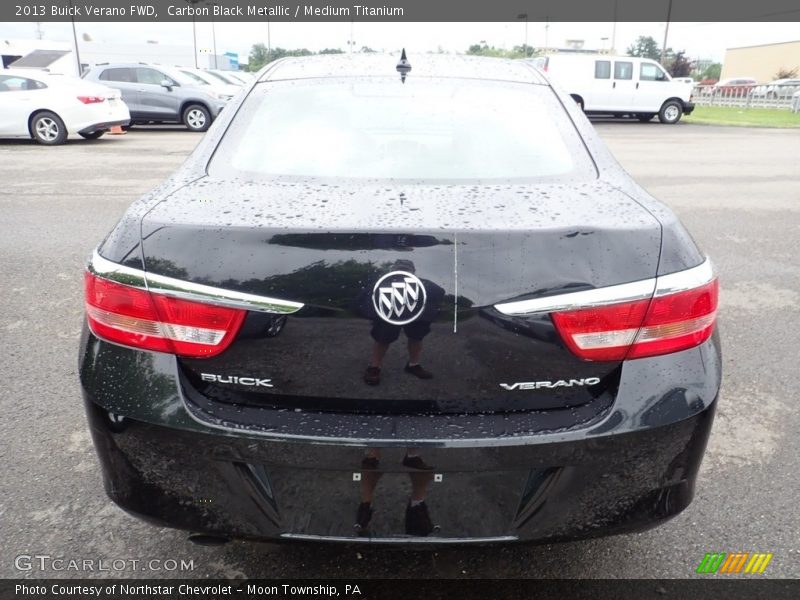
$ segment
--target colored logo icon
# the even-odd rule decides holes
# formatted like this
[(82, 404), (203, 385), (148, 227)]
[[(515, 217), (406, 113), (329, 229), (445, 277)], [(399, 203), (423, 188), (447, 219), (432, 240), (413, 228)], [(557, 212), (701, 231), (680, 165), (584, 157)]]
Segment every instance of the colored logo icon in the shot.
[(730, 553), (719, 552), (717, 553), (706, 553), (703, 559), (695, 571), (699, 574), (763, 574), (773, 557), (773, 553), (750, 553), (746, 552)]

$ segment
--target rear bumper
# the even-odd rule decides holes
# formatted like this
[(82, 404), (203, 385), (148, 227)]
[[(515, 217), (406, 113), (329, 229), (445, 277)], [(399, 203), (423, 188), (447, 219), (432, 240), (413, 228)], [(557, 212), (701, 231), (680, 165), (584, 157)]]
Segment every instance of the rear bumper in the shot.
[[(599, 439), (554, 444), (469, 448), (429, 448), (416, 450), (432, 471), (417, 470), (403, 467), (404, 448), (381, 448), (377, 464), (364, 464), (365, 450), (356, 447), (248, 440), (234, 437), (181, 431), (127, 419), (114, 423), (105, 410), (87, 400), (90, 425), (103, 470), (106, 492), (124, 510), (155, 524), (228, 537), (258, 540), (275, 539), (431, 543), (569, 540), (648, 529), (684, 510), (693, 497), (696, 477), (713, 419), (715, 404), (691, 418), (669, 426)], [(421, 532), (406, 520), (406, 507), (413, 490), (422, 491), (435, 531)], [(365, 492), (371, 491), (376, 513), (363, 538), (355, 527), (357, 510)]]
[[(697, 475), (713, 421), (719, 387), (719, 349), (717, 335), (701, 347), (665, 357), (630, 362), (613, 407), (600, 421), (571, 431), (528, 434), (497, 432), (485, 436), (486, 426), (459, 433), (453, 426), (470, 422), (457, 415), (427, 417), (442, 424), (420, 439), (371, 439), (336, 429), (337, 415), (297, 414), (298, 418), (316, 424), (320, 436), (294, 436), (280, 424), (273, 430), (240, 431), (190, 412), (176, 375), (173, 356), (143, 353), (112, 346), (85, 334), (81, 373), (86, 409), (109, 497), (125, 510), (155, 524), (227, 537), (256, 540), (302, 540), (418, 544), (569, 540), (648, 529), (681, 512), (692, 501)], [(433, 529), (406, 515), (410, 495), (424, 499)], [(355, 529), (359, 504), (371, 495), (375, 513), (367, 528)], [(414, 469), (402, 464), (409, 447), (432, 469)]]
[(85, 126), (77, 132), (80, 134), (86, 134), (110, 129), (111, 127), (118, 126), (124, 126), (129, 125), (130, 119), (119, 119), (121, 120), (106, 121)]

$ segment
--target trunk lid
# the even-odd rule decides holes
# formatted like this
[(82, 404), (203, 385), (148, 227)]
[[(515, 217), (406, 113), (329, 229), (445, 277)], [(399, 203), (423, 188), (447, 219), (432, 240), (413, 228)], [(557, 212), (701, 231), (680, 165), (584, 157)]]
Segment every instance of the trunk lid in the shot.
[[(659, 222), (636, 202), (602, 181), (573, 185), (504, 185), (306, 184), (298, 182), (251, 183), (207, 178), (184, 187), (151, 210), (142, 221), (143, 248), (146, 271), (197, 283), (304, 303), (303, 309), (287, 317), (251, 312), (231, 348), (211, 359), (178, 359), (184, 383), (213, 401), (294, 409), (379, 413), (471, 413), (572, 408), (615, 392), (620, 363), (580, 361), (565, 348), (546, 313), (521, 319), (504, 316), (492, 307), (495, 303), (607, 286), (656, 276), (661, 234)], [(378, 279), (396, 270), (413, 273), (425, 287), (424, 312), (414, 323), (401, 327), (389, 325), (377, 317), (373, 297)], [(435, 376), (427, 381), (405, 372), (407, 335), (422, 342), (421, 364)], [(396, 337), (383, 360), (380, 386), (367, 386), (362, 377), (378, 342), (384, 345)]]

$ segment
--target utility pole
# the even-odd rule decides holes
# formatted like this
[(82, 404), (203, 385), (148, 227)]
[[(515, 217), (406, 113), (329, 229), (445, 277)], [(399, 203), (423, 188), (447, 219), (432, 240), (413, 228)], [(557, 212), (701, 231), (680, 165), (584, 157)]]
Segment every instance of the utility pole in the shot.
[(77, 69), (77, 76), (80, 77), (82, 73), (82, 68), (79, 50), (74, 16), (72, 16), (72, 0), (69, 0), (69, 4), (70, 10), (72, 30), (73, 35), (74, 49), (76, 59)]
[(528, 34), (528, 13), (522, 13), (517, 15), (517, 19), (524, 20), (524, 35), (523, 52), (523, 56), (527, 58)]
[(614, 5), (613, 20), (613, 24), (611, 42), (610, 53), (615, 53), (616, 25), (617, 27), (617, 8), (618, 0), (615, 0)]
[(672, 0), (669, 0), (664, 39), (661, 51), (660, 60), (660, 65), (664, 66), (665, 53), (667, 46), (668, 35), (671, 16)]

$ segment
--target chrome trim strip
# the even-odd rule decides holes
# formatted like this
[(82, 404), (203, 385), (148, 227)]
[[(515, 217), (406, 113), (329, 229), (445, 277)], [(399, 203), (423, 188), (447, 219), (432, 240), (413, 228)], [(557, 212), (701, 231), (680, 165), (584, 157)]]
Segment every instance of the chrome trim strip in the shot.
[(707, 257), (704, 262), (696, 267), (650, 279), (594, 289), (520, 301), (497, 304), (493, 307), (503, 314), (511, 316), (518, 316), (537, 313), (579, 309), (647, 299), (656, 296), (661, 296), (698, 287), (714, 279), (713, 265)]
[(544, 312), (551, 312), (563, 310), (572, 310), (622, 302), (629, 302), (646, 299), (652, 297), (655, 287), (656, 279), (651, 279), (629, 283), (527, 300), (498, 304), (494, 306), (500, 313), (513, 316)]
[(291, 314), (296, 312), (303, 307), (302, 303), (222, 289), (216, 287), (193, 283), (155, 274), (145, 274), (149, 292), (187, 300), (191, 300), (236, 308), (270, 313)]
[(307, 534), (284, 533), (279, 536), (285, 539), (315, 541), (327, 541), (348, 543), (387, 544), (469, 544), (503, 543), (517, 541), (519, 536), (505, 536), (467, 538), (455, 537), (451, 538), (439, 537), (417, 537), (413, 536), (393, 537), (364, 537), (330, 536)]
[(143, 289), (147, 289), (145, 275), (143, 271), (115, 263), (104, 258), (95, 249), (91, 257), (88, 261), (86, 267), (89, 272), (98, 277), (122, 284)]
[(662, 296), (699, 287), (712, 281), (715, 276), (713, 265), (710, 259), (706, 258), (704, 262), (696, 267), (658, 277), (656, 287), (655, 296)]
[(152, 293), (188, 300), (235, 308), (277, 314), (292, 314), (304, 307), (302, 303), (223, 289), (211, 286), (189, 282), (165, 276), (149, 273), (112, 262), (104, 258), (95, 250), (87, 265), (87, 270), (94, 275), (121, 284), (148, 290)]

